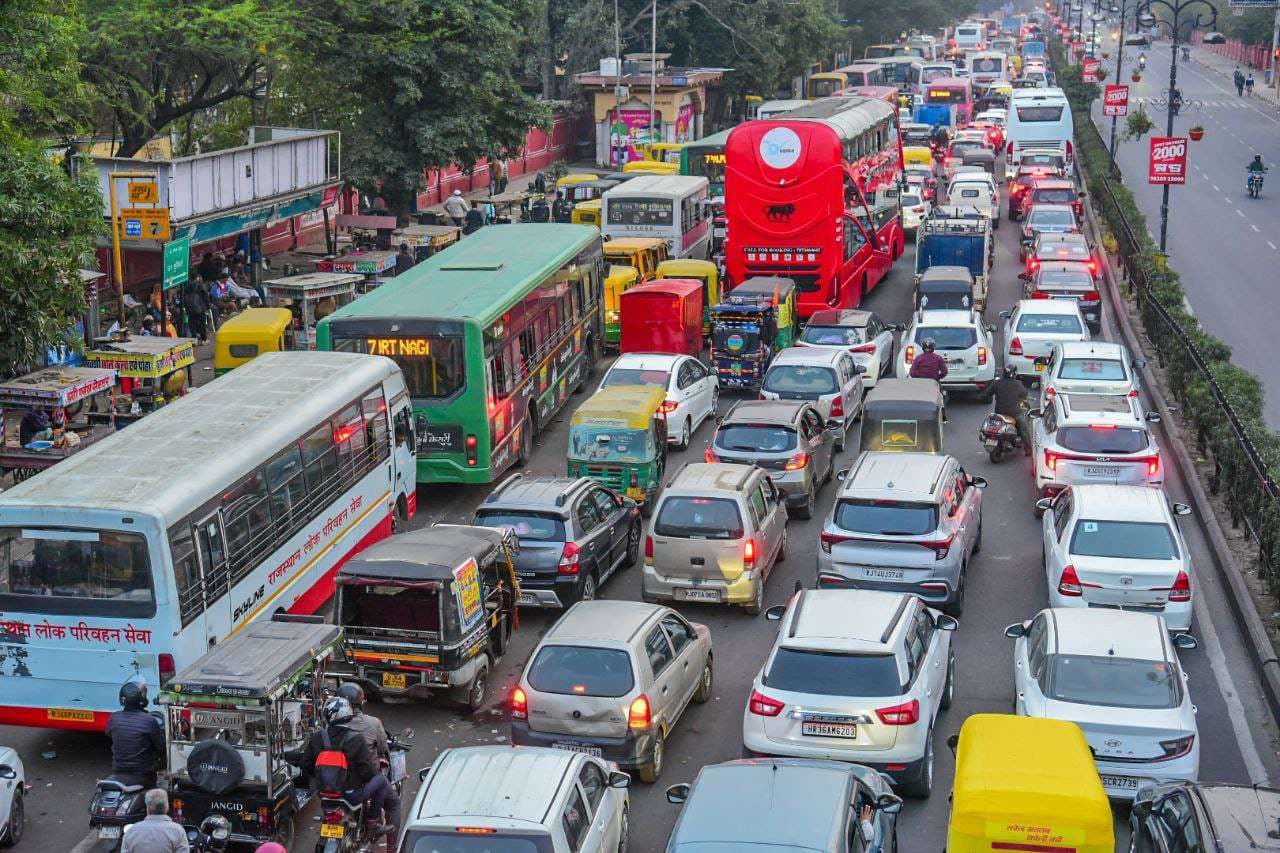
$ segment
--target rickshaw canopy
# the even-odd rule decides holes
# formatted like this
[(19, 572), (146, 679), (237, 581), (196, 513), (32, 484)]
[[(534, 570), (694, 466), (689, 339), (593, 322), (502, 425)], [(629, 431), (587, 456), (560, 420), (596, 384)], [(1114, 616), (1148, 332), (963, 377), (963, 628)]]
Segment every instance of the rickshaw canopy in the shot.
[[(971, 271), (966, 267), (955, 265), (936, 265), (928, 268), (921, 275), (917, 283), (917, 304), (928, 309), (949, 309), (968, 310), (974, 306), (974, 281)], [(928, 297), (927, 305), (922, 301)]]
[(292, 313), (286, 308), (249, 308), (226, 320), (218, 329), (215, 336), (215, 370), (222, 372), (244, 364), (261, 353), (285, 349), (282, 337), (292, 324)]
[(571, 216), (572, 224), (590, 225), (599, 228), (601, 223), (602, 200), (597, 198), (577, 202), (574, 206)]
[(746, 280), (728, 293), (726, 301), (731, 303), (742, 304), (750, 302), (767, 302), (771, 304), (782, 305), (790, 299), (796, 290), (795, 282), (791, 278), (779, 277), (755, 277)]
[(373, 585), (410, 587), (447, 585), (454, 582), (471, 560), (482, 566), (497, 557), (504, 545), (513, 549), (518, 548), (518, 540), (502, 530), (479, 526), (467, 527), (450, 525), (429, 527), (397, 535), (372, 545), (343, 565), (334, 581), (341, 585)]
[(600, 179), (599, 175), (595, 173), (569, 173), (556, 180), (556, 188), (561, 189), (577, 184), (596, 181)]
[(571, 200), (577, 202), (599, 199), (606, 191), (620, 185), (620, 181), (605, 179), (575, 183), (569, 187), (568, 194)]
[(943, 450), (942, 415), (944, 402), (941, 387), (935, 380), (916, 378), (881, 378), (863, 400), (863, 424), (860, 436), (860, 450), (925, 452), (938, 453)]
[(919, 146), (909, 145), (902, 148), (904, 166), (917, 165), (932, 166), (933, 162), (933, 158), (932, 149), (927, 146)]
[(903, 378), (882, 378), (866, 395), (864, 406), (868, 411), (872, 409), (881, 409), (915, 417), (929, 416), (943, 407), (943, 396), (941, 387), (937, 382), (929, 379)]
[(627, 173), (634, 173), (664, 175), (679, 175), (679, 163), (644, 160), (638, 160), (624, 164), (623, 171)]
[(622, 293), (619, 300), (621, 319), (620, 352), (644, 352), (677, 353), (698, 357), (702, 351), (703, 333), (703, 283), (695, 279), (657, 279), (646, 284), (638, 285)]
[(616, 428), (644, 430), (648, 429), (654, 416), (659, 410), (666, 397), (665, 389), (657, 386), (639, 385), (616, 385), (600, 389), (577, 408), (571, 419), (571, 426), (591, 425), (610, 426)]

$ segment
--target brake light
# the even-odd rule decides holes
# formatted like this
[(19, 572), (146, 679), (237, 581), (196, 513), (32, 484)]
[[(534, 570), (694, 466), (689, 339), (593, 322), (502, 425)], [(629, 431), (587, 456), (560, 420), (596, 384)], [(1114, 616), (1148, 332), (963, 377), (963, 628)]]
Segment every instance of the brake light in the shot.
[(959, 158), (949, 157), (945, 157), (945, 163), (949, 165), (959, 162)]
[(1080, 301), (1083, 302), (1096, 302), (1100, 301), (1101, 297), (1100, 293), (1097, 291), (1092, 291), (1082, 294)]
[(465, 445), (467, 461), (468, 465), (473, 467), (477, 465), (477, 444), (478, 446), (477, 435), (466, 435)]
[(753, 539), (747, 539), (744, 544), (743, 549), (743, 559), (744, 567), (748, 569), (754, 568), (756, 556), (756, 547)]
[(1059, 458), (1059, 455), (1051, 451), (1045, 450), (1045, 464), (1047, 469), (1051, 472), (1056, 472), (1056, 464)]
[(823, 532), (820, 535), (820, 547), (824, 553), (831, 553), (833, 545), (846, 541), (849, 538), (838, 534)]
[(1158, 475), (1160, 470), (1160, 460), (1158, 455), (1145, 458), (1147, 465), (1147, 477), (1153, 477)]
[(1014, 144), (1011, 140), (1007, 145), (1006, 152), (1009, 157), (1012, 157), (1014, 153)]
[(1180, 738), (1158, 742), (1165, 754), (1160, 758), (1154, 760), (1161, 761), (1181, 757), (1190, 753), (1195, 741), (1195, 735), (1191, 734)]
[(527, 697), (522, 688), (517, 687), (512, 691), (511, 702), (511, 716), (513, 720), (528, 720), (528, 706)]
[(803, 470), (809, 464), (809, 454), (802, 452), (792, 457), (784, 466), (784, 470), (791, 471)]
[(628, 724), (630, 729), (648, 729), (651, 724), (651, 713), (650, 704), (646, 695), (642, 694), (633, 700), (628, 709)]
[(1031, 299), (1051, 299), (1052, 297), (1049, 293), (1041, 291), (1034, 291), (1031, 295)]
[(841, 396), (837, 396), (831, 401), (830, 418), (841, 418), (844, 416), (843, 403), (843, 399)]
[(708, 463), (715, 463), (720, 461), (718, 458), (710, 448), (707, 448), (704, 452), (704, 461)]
[(919, 721), (919, 701), (914, 699), (909, 702), (894, 706), (878, 709), (874, 712), (883, 724), (896, 726), (903, 725), (913, 725)]
[(1136, 398), (1140, 395), (1135, 387), (1129, 391), (1127, 396), (1131, 398)]
[(158, 661), (159, 679), (162, 686), (168, 682), (176, 673), (176, 667), (173, 655), (165, 653), (161, 653), (158, 657)]
[(646, 559), (653, 559), (653, 543), (652, 536), (646, 534), (644, 548), (644, 555)]
[(1041, 264), (1040, 259), (1033, 257), (1028, 259), (1027, 267), (1029, 272), (1034, 272), (1038, 269)]
[(1058, 586), (1058, 591), (1060, 595), (1067, 597), (1082, 597), (1082, 592), (1081, 585), (1077, 573), (1072, 565), (1067, 565), (1062, 572)]
[(1055, 387), (1049, 386), (1045, 391), (1046, 397), (1055, 397), (1057, 393)]
[(904, 353), (905, 362), (910, 365), (914, 358), (915, 352), (915, 348), (914, 344), (906, 346)]
[(942, 560), (946, 558), (954, 538), (950, 537), (946, 539), (929, 541), (924, 541), (912, 543), (933, 550), (937, 560)]
[(925, 213), (925, 206), (917, 206), (910, 209), (914, 213)]
[[(867, 354), (874, 353), (876, 348), (875, 344), (863, 344), (857, 346), (851, 347), (849, 351), (852, 353), (858, 353)], [(923, 208), (919, 208), (918, 211), (923, 211)]]
[(1019, 337), (1015, 336), (1011, 341), (1009, 347), (1009, 355), (1022, 356), (1024, 355), (1023, 347)]
[(988, 348), (984, 346), (979, 346), (977, 353), (977, 361), (978, 365), (985, 365), (988, 360)]
[(575, 542), (567, 542), (564, 546), (558, 566), (558, 573), (561, 575), (575, 575), (579, 574), (580, 568), (579, 561), (580, 548)]
[(758, 691), (753, 691), (749, 699), (749, 710), (751, 714), (759, 716), (770, 717), (775, 717), (780, 714), (785, 704), (764, 695)]
[(1097, 265), (1096, 260), (1090, 259), (1087, 263), (1089, 270), (1094, 274), (1097, 270)]
[(1185, 571), (1180, 570), (1173, 585), (1169, 591), (1169, 602), (1187, 602), (1191, 600), (1191, 588), (1189, 577)]
[(1090, 428), (1093, 430), (1115, 430), (1117, 427), (1113, 424), (1100, 423), (1102, 424), (1090, 424)]
[(1073, 156), (1073, 144), (1071, 140), (1066, 140), (1065, 144), (1066, 146), (1066, 156), (1065, 158), (1068, 163), (1072, 162)]
[(659, 405), (659, 410), (665, 414), (669, 414), (675, 411), (678, 405), (677, 401), (665, 400)]

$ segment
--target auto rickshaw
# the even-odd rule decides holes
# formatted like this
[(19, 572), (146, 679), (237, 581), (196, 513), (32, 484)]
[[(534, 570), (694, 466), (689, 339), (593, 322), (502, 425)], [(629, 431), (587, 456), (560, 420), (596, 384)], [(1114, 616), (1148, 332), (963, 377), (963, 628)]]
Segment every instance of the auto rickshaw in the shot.
[(934, 162), (932, 149), (928, 146), (913, 146), (904, 146), (902, 150), (904, 167), (912, 165), (922, 165), (932, 169)]
[(639, 272), (633, 265), (611, 264), (604, 284), (605, 320), (605, 345), (616, 349), (620, 341), (621, 321), (621, 307), (620, 300), (621, 294), (637, 284), (640, 280)]
[(567, 188), (565, 194), (567, 199), (575, 204), (587, 201), (600, 199), (606, 191), (620, 185), (620, 181), (605, 179), (576, 183)]
[(640, 144), (638, 148), (644, 159), (643, 162), (654, 162), (670, 164), (679, 164), (685, 143), (653, 142)]
[(651, 514), (665, 471), (667, 448), (667, 429), (666, 416), (662, 409), (666, 396), (665, 388), (644, 385), (617, 385), (602, 388), (580, 405), (571, 418), (567, 457), (567, 474), (571, 477), (588, 477), (637, 501), (645, 518)]
[(679, 163), (674, 163), (645, 160), (636, 160), (623, 165), (623, 172), (634, 174), (679, 175)]
[(864, 398), (859, 451), (881, 451), (943, 453), (943, 416), (945, 400), (939, 383), (932, 379), (910, 378), (881, 378)]
[(619, 343), (619, 353), (652, 352), (689, 355), (697, 358), (701, 356), (704, 339), (702, 328), (703, 321), (702, 284), (694, 279), (659, 279), (633, 287), (620, 296), (621, 333)]
[(249, 308), (225, 321), (216, 331), (214, 361), (215, 375), (221, 375), (265, 352), (290, 351), (294, 349), (293, 314), (286, 308)]
[(931, 310), (948, 309), (968, 311), (974, 307), (974, 277), (966, 266), (936, 265), (926, 269), (916, 281), (915, 288), (914, 308), (918, 310), (925, 309)]
[(578, 202), (574, 205), (570, 219), (573, 224), (590, 225), (600, 229), (601, 225), (602, 201), (598, 198)]
[(720, 302), (720, 279), (718, 266), (712, 261), (693, 259), (670, 259), (657, 264), (656, 277), (670, 279), (693, 279), (699, 281), (703, 288), (703, 335), (710, 336), (710, 325), (711, 307)]
[(165, 726), (171, 819), (191, 831), (211, 814), (223, 815), (231, 824), (231, 841), (253, 844), (276, 840), (289, 850), (296, 834), (297, 815), (311, 799), (311, 791), (296, 785), (297, 771), (285, 756), (302, 750), (319, 722), (319, 711), (325, 698), (323, 677), (332, 661), (341, 655), (342, 629), (314, 617), (278, 615), (271, 620), (250, 621), (161, 686), (159, 702)]
[(1111, 853), (1115, 848), (1112, 812), (1084, 734), (1075, 723), (1060, 720), (998, 714), (975, 714), (965, 719), (960, 732), (947, 741), (957, 754), (946, 853), (976, 853), (994, 850), (1070, 850), (1076, 853)]
[(728, 293), (721, 303), (711, 309), (711, 357), (717, 371), (721, 387), (758, 388), (773, 355), (793, 344), (797, 333), (796, 289), (793, 279), (773, 277), (750, 278)]
[(519, 595), (514, 563), (520, 545), (514, 533), (489, 527), (437, 525), (393, 536), (369, 547), (341, 567), (336, 578), (335, 618), (344, 631), (345, 670), (374, 698), (407, 697), (426, 699), (429, 695), (444, 694), (474, 714), (486, 700), (488, 679), (507, 648), (516, 621), (515, 610)]
[(562, 191), (566, 191), (571, 187), (578, 184), (597, 181), (600, 177), (597, 173), (583, 172), (581, 173), (569, 173), (558, 178), (556, 182), (555, 189)]
[(985, 148), (964, 151), (961, 161), (961, 166), (977, 166), (990, 175), (995, 176), (996, 155), (992, 150)]
[(638, 272), (641, 281), (649, 281), (655, 277), (658, 264), (669, 259), (669, 247), (665, 240), (645, 237), (617, 238), (603, 243), (603, 251), (606, 262), (634, 267)]

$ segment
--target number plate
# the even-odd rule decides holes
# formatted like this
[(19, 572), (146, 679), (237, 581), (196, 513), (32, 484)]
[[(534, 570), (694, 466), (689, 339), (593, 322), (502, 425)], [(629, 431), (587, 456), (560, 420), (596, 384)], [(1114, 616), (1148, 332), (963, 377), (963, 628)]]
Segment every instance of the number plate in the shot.
[(103, 826), (99, 828), (99, 839), (117, 839), (121, 837), (122, 833), (122, 827), (116, 826)]
[(84, 722), (92, 722), (94, 719), (94, 712), (85, 710), (51, 708), (47, 710), (47, 718), (50, 720)]
[(1040, 373), (1044, 372), (1046, 366), (1040, 363), (1036, 363), (1034, 366), (1035, 372)]
[(680, 600), (691, 601), (719, 602), (721, 600), (719, 591), (715, 589), (697, 589), (677, 588), (675, 591), (675, 597)]
[(602, 748), (592, 746), (570, 743), (558, 742), (553, 744), (554, 748), (566, 751), (576, 752), (586, 754), (598, 758), (602, 757)]
[(1085, 475), (1092, 477), (1104, 477), (1106, 478), (1117, 477), (1119, 473), (1119, 468), (1115, 466), (1096, 466), (1086, 465), (1084, 468)]
[(999, 442), (995, 439), (984, 439), (983, 445), (988, 448), (993, 449), (997, 447)]
[(900, 581), (905, 579), (905, 570), (870, 568), (863, 568), (863, 573), (865, 578), (874, 579)]
[(382, 686), (394, 689), (404, 689), (406, 686), (406, 675), (402, 673), (383, 672), (382, 675)]
[(531, 592), (521, 592), (519, 596), (519, 604), (537, 604), (538, 600), (535, 594)]
[(1105, 788), (1136, 791), (1138, 786), (1138, 779), (1135, 777), (1108, 775), (1103, 774), (1099, 776)]
[(343, 838), (345, 834), (345, 826), (340, 824), (322, 824), (320, 831), (320, 836), (326, 838)]
[(802, 735), (856, 739), (857, 733), (857, 726), (851, 723), (847, 724), (803, 721), (802, 726)]

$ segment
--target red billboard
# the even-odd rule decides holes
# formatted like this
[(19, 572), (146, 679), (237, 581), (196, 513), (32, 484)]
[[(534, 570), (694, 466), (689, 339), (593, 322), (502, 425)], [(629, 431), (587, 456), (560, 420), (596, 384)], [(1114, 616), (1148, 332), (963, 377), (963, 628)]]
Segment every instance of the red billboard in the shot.
[(1088, 83), (1095, 83), (1099, 82), (1098, 72), (1100, 64), (1100, 60), (1093, 58), (1085, 58), (1082, 62), (1082, 81)]
[(1124, 84), (1109, 84), (1105, 86), (1103, 112), (1105, 116), (1126, 116), (1128, 112), (1129, 87)]
[(1183, 137), (1151, 137), (1148, 183), (1158, 185), (1181, 185), (1186, 183), (1187, 155), (1187, 139)]

